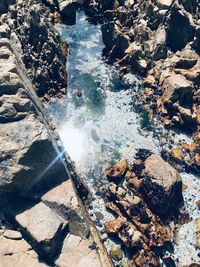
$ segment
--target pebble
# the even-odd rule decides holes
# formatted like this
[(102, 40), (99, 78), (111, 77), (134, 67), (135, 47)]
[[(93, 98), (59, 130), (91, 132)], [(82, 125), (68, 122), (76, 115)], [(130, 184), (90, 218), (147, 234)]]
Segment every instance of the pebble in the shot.
[(117, 261), (120, 261), (123, 257), (123, 253), (119, 246), (113, 246), (111, 249), (110, 254), (111, 258)]

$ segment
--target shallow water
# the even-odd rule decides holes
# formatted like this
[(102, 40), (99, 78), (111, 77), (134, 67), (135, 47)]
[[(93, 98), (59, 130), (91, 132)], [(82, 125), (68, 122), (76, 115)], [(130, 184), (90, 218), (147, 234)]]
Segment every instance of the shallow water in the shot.
[[(54, 120), (57, 125), (59, 133), (67, 152), (75, 163), (77, 169), (83, 177), (93, 194), (94, 198), (90, 212), (93, 219), (97, 224), (99, 229), (103, 233), (102, 222), (112, 216), (105, 211), (103, 199), (95, 193), (99, 187), (108, 183), (104, 174), (104, 169), (109, 165), (123, 158), (133, 159), (133, 156), (138, 148), (144, 148), (149, 149), (158, 154), (160, 150), (158, 142), (150, 133), (146, 138), (140, 134), (140, 127), (138, 115), (133, 109), (132, 101), (134, 94), (137, 89), (139, 82), (134, 76), (129, 74), (123, 82), (119, 79), (115, 67), (106, 64), (102, 57), (103, 45), (100, 26), (90, 24), (86, 21), (83, 13), (79, 13), (77, 19), (77, 24), (73, 26), (59, 26), (59, 29), (62, 34), (62, 38), (69, 42), (69, 54), (67, 67), (68, 73), (68, 93), (64, 100), (53, 100), (47, 107)], [(194, 234), (195, 230), (193, 222), (182, 227), (180, 231), (180, 245), (175, 248), (176, 253), (176, 257), (180, 258), (181, 266), (199, 260), (197, 253), (194, 247), (195, 238)], [(200, 183), (199, 179), (193, 175), (183, 174), (184, 182), (190, 186), (185, 192), (186, 205), (189, 208), (191, 217), (200, 217), (200, 213), (195, 208), (195, 202), (198, 198)], [(112, 242), (108, 240), (106, 244), (109, 248)]]

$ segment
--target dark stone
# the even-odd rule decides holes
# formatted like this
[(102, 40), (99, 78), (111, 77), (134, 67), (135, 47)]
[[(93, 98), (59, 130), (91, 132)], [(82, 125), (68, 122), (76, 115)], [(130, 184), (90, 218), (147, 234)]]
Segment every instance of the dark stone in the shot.
[(184, 48), (188, 42), (193, 40), (195, 31), (193, 27), (190, 23), (189, 18), (175, 7), (174, 7), (171, 12), (169, 23), (167, 31), (167, 45), (171, 48), (173, 52), (175, 52)]

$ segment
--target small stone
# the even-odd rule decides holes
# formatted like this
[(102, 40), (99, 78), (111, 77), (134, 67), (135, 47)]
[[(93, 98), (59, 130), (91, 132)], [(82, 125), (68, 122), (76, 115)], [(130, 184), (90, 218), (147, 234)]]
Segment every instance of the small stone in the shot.
[(20, 232), (18, 231), (10, 230), (6, 230), (8, 231), (4, 232), (3, 236), (8, 239), (18, 240), (22, 239), (22, 236)]
[(76, 94), (78, 97), (82, 97), (82, 91), (79, 89), (77, 89)]
[(178, 147), (176, 147), (171, 150), (171, 155), (177, 160), (178, 160), (182, 161), (184, 157), (184, 155), (180, 148)]
[(199, 210), (200, 210), (200, 200), (199, 200), (195, 202), (197, 203), (196, 204)]
[(200, 250), (200, 218), (196, 218), (195, 220), (196, 228), (196, 248), (199, 248)]
[(200, 154), (198, 153), (196, 153), (194, 157), (195, 164), (198, 166), (200, 166)]
[(118, 182), (124, 177), (128, 168), (128, 164), (126, 160), (123, 160), (121, 161), (112, 167), (109, 167), (105, 170), (107, 178), (111, 181)]
[(123, 257), (123, 253), (119, 246), (113, 246), (111, 250), (110, 255), (114, 260), (118, 261), (122, 259)]
[(181, 144), (182, 147), (183, 148), (187, 151), (189, 152), (190, 150), (191, 149), (189, 144), (185, 143)]
[(184, 190), (188, 189), (188, 185), (187, 185), (183, 183), (182, 186), (182, 191), (186, 191)]
[(168, 119), (165, 119), (164, 121), (164, 125), (167, 126), (171, 125), (172, 123), (172, 121)]
[(129, 267), (130, 266), (127, 259), (122, 259), (121, 263), (121, 267)]

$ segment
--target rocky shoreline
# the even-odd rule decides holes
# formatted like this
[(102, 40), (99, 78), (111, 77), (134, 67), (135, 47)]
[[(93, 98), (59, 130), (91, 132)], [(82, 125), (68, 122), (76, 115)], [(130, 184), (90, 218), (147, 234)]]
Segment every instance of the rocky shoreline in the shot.
[[(56, 131), (56, 127), (49, 117), (41, 101), (50, 101), (52, 97), (62, 98), (67, 92), (67, 73), (66, 66), (68, 51), (68, 44), (61, 37), (55, 28), (56, 23), (64, 22), (69, 25), (76, 23), (76, 10), (83, 9), (91, 22), (102, 24), (102, 34), (105, 46), (104, 53), (110, 63), (115, 64), (119, 67), (121, 80), (126, 73), (133, 73), (142, 79), (142, 85), (133, 104), (145, 112), (147, 122), (156, 115), (166, 128), (175, 127), (194, 135), (191, 145), (183, 141), (178, 144), (166, 139), (162, 155), (168, 160), (183, 165), (199, 173), (200, 161), (200, 131), (199, 68), (200, 61), (199, 56), (199, 3), (195, 0), (189, 2), (182, 0), (133, 1), (109, 0), (70, 1), (34, 0), (0, 0), (0, 34), (1, 38), (0, 47), (0, 136), (1, 142), (0, 155), (0, 267), (19, 267), (24, 266), (41, 267), (48, 266), (65, 267), (86, 266), (105, 267), (114, 266), (131, 267), (176, 266), (177, 262), (173, 257), (173, 242), (175, 242), (175, 227), (188, 221), (188, 214), (180, 212), (184, 203), (182, 192), (184, 188), (180, 174), (160, 157), (147, 150), (140, 149), (131, 165), (125, 160), (105, 170), (109, 184), (98, 193), (103, 195), (106, 209), (112, 212), (114, 218), (103, 225), (109, 238), (118, 240), (120, 246), (114, 246), (108, 254), (98, 231), (91, 219), (86, 208), (90, 193), (82, 178), (77, 174), (75, 166), (68, 156)], [(196, 220), (197, 228), (197, 248), (199, 248), (199, 220)], [(193, 263), (190, 267), (200, 266)]]
[[(43, 266), (84, 266), (90, 263), (94, 266), (113, 266), (101, 242), (97, 232), (86, 211), (77, 191), (81, 191), (83, 200), (87, 195), (87, 190), (78, 176), (72, 163), (66, 154), (61, 142), (50, 119), (39, 98), (44, 92), (50, 96), (62, 92), (62, 87), (66, 88), (66, 72), (65, 67), (67, 51), (60, 38), (59, 34), (48, 20), (50, 12), (47, 17), (43, 17), (48, 10), (40, 1), (17, 1), (14, 6), (10, 5), (7, 10), (2, 10), (0, 33), (1, 38), (0, 47), (0, 66), (1, 72), (0, 77), (1, 81), (0, 98), (0, 137), (1, 141), (0, 160), (0, 260), (0, 267)], [(39, 69), (41, 61), (46, 71), (50, 70), (49, 75), (44, 76), (48, 84), (41, 83), (43, 78), (39, 79), (39, 83), (35, 82)], [(50, 56), (45, 65), (42, 58), (45, 54)], [(59, 73), (59, 78), (54, 71), (54, 62)], [(32, 47), (28, 38), (35, 42)], [(48, 35), (49, 39), (43, 36), (44, 32)], [(56, 83), (56, 87), (47, 87)], [(26, 62), (27, 55), (31, 57)], [(5, 1), (0, 1), (2, 6)]]
[(194, 136), (191, 144), (186, 143), (174, 144), (167, 140), (163, 153), (168, 158), (198, 173), (200, 164), (199, 160), (200, 156), (199, 121), (200, 112), (199, 87), (199, 20), (199, 6), (198, 1), (171, 0), (163, 1), (119, 1), (115, 0), (105, 1), (98, 0), (84, 1), (84, 8), (87, 15), (92, 22), (102, 24), (102, 28), (103, 40), (105, 45), (104, 54), (112, 64), (115, 64), (120, 67), (121, 78), (124, 74), (131, 73), (136, 74), (142, 77), (142, 85), (133, 104), (142, 112), (146, 112), (146, 121), (151, 120), (152, 116), (157, 116), (162, 123), (167, 129), (171, 128), (180, 130)]

